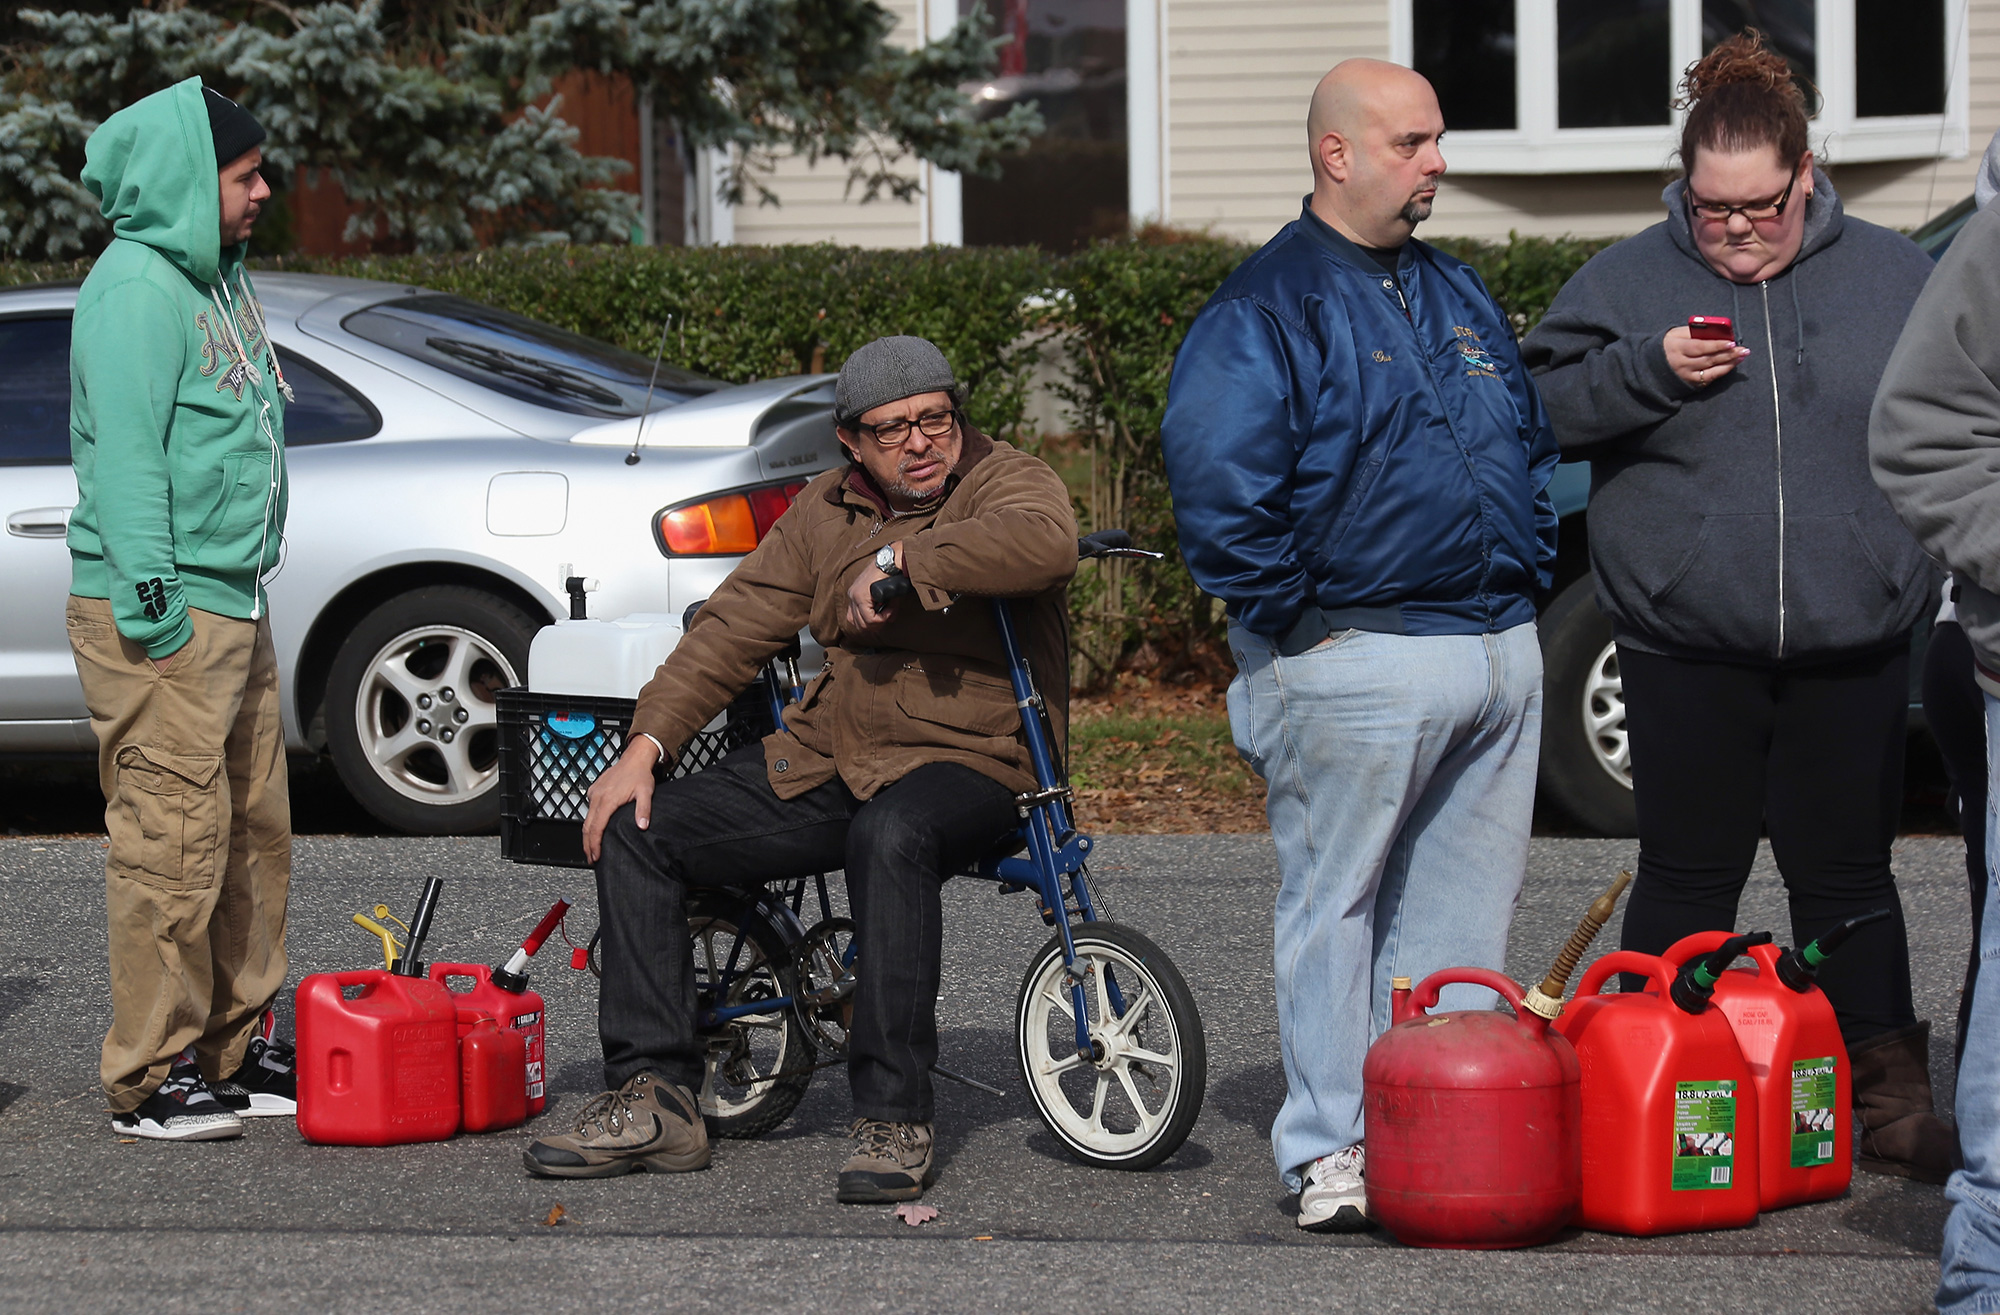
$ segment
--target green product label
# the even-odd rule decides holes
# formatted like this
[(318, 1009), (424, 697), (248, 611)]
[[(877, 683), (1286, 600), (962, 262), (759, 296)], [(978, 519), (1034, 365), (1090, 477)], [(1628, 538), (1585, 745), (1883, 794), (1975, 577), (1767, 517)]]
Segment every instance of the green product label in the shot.
[(1835, 1057), (1822, 1057), (1795, 1061), (1792, 1067), (1792, 1127), (1790, 1163), (1793, 1168), (1813, 1167), (1832, 1163), (1834, 1158)]
[(1676, 1092), (1672, 1185), (1673, 1190), (1726, 1189), (1732, 1187), (1736, 1112), (1736, 1085), (1735, 1081), (1678, 1082)]

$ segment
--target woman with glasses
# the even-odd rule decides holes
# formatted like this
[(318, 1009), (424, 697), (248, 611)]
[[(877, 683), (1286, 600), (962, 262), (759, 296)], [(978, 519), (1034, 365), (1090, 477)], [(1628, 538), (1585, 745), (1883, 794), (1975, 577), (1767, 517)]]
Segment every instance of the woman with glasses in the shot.
[(1861, 931), (1819, 973), (1851, 1054), (1864, 1169), (1942, 1182), (1954, 1163), (1955, 1133), (1931, 1111), (1927, 1024), (1914, 1017), (1906, 933), (1889, 859), (1899, 817), (1912, 630), (1936, 607), (1933, 569), (1872, 481), (1867, 456), (1869, 409), (1889, 354), (1932, 265), (1905, 237), (1848, 216), (1809, 147), (1806, 100), (1785, 61), (1752, 30), (1727, 40), (1690, 68), (1682, 84), (1681, 177), (1664, 191), (1665, 220), (1598, 255), (1569, 282), (1522, 346), (1567, 457), (1591, 461), (1590, 544), (1599, 600), (1617, 640), (1640, 835), (1639, 873), (1623, 925), (1622, 946), (1656, 954), (1692, 931), (1732, 928), (1761, 833), (1767, 832), (1789, 898), (1794, 942), (1804, 944), (1848, 917), (1886, 908), (1894, 915)]

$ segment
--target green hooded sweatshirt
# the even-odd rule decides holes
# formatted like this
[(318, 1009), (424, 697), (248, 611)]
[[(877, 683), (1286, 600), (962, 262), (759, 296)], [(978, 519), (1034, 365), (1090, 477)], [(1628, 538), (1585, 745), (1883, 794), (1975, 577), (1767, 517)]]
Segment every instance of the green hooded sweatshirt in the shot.
[(262, 314), (243, 267), (244, 246), (221, 251), (218, 171), (201, 81), (191, 77), (111, 115), (88, 140), (82, 177), (116, 234), (79, 290), (72, 330), (71, 452), (80, 495), (68, 528), (73, 594), (110, 600), (118, 630), (156, 659), (176, 652), (192, 635), (188, 608), (254, 620), (268, 611), (259, 578), (278, 563), (288, 494), (282, 452), (283, 397)]

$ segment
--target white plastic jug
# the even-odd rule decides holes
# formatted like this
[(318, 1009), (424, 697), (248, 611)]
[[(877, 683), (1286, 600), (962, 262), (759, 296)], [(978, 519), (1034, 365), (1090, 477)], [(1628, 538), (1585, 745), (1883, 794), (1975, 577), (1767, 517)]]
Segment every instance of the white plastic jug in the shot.
[(532, 642), (529, 659), (528, 686), (534, 692), (634, 699), (683, 634), (680, 618), (665, 614), (638, 613), (614, 620), (560, 620), (538, 632)]

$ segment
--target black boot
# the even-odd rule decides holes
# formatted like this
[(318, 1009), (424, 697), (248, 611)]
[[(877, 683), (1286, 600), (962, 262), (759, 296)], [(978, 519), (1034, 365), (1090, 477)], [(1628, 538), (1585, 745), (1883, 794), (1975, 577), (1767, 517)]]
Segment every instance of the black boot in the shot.
[(1925, 1021), (1871, 1037), (1849, 1048), (1861, 1170), (1941, 1184), (1961, 1163), (1955, 1126), (1935, 1114), (1928, 1065), (1929, 1021)]

